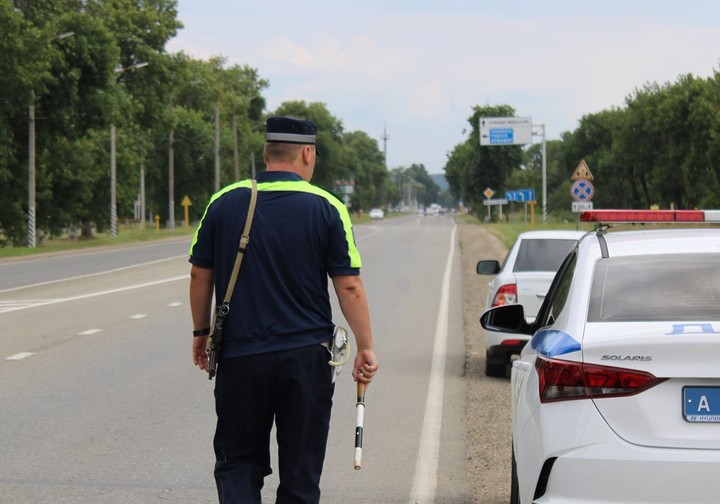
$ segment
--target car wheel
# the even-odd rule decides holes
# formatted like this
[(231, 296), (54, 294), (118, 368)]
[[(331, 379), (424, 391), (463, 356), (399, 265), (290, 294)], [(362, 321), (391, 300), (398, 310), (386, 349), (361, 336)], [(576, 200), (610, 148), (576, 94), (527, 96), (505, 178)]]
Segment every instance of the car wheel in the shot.
[(485, 375), (489, 377), (506, 377), (506, 373), (507, 365), (504, 361), (502, 362), (493, 362), (486, 353), (485, 368)]
[(519, 489), (519, 485), (517, 475), (516, 463), (514, 453), (514, 447), (512, 450), (511, 475), (511, 483), (510, 500), (510, 504), (520, 504)]

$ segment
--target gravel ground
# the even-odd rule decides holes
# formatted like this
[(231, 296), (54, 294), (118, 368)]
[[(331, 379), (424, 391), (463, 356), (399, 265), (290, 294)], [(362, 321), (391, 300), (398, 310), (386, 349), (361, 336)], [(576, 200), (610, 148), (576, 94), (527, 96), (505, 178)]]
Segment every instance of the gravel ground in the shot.
[(489, 277), (479, 276), (476, 272), (476, 262), (481, 259), (496, 259), (502, 261), (508, 249), (498, 238), (478, 225), (458, 223), (462, 257), (463, 277), (462, 283), (464, 310), (464, 320), (467, 354), (466, 359), (466, 374), (468, 382), (467, 413), (468, 428), (466, 462), (467, 477), (472, 489), (474, 500), (479, 504), (505, 504), (509, 503), (511, 455), (511, 431), (509, 379), (489, 378), (484, 375), (485, 352), (483, 331), (479, 324), (479, 318), (483, 311), (487, 293)]

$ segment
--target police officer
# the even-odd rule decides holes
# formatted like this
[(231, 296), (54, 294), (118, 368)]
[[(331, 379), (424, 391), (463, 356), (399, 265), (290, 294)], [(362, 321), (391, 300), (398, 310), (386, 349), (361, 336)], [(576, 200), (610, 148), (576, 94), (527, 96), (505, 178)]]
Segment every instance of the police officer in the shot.
[[(356, 339), (356, 353), (352, 374), (354, 380), (369, 384), (378, 368), (366, 295), (360, 275), (361, 259), (356, 246), (347, 209), (335, 196), (310, 184), (318, 154), (316, 147), (316, 126), (311, 121), (288, 117), (272, 117), (267, 120), (264, 159), (268, 171), (257, 174), (258, 198), (249, 240), (225, 322), (223, 342), (215, 386), (217, 421), (214, 446), (216, 456), (215, 475), (220, 503), (260, 503), (264, 477), (270, 474), (270, 433), (274, 422), (277, 430), (279, 483), (276, 504), (319, 503), (319, 484), (325, 455), (334, 387), (326, 343), (331, 339), (334, 327), (328, 291), (328, 276), (331, 280), (342, 311)], [(194, 328), (193, 363), (207, 372), (208, 360), (205, 350), (211, 318), (212, 298), (223, 300), (232, 270), (249, 205), (251, 180), (244, 180), (226, 187), (211, 198), (190, 248), (191, 277), (190, 300)]]

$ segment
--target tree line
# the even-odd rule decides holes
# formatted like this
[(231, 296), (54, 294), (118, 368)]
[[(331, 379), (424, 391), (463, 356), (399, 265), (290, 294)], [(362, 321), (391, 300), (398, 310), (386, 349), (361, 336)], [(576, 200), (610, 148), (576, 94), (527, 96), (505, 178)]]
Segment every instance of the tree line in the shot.
[[(688, 74), (666, 84), (649, 83), (627, 95), (624, 106), (582, 116), (575, 131), (562, 133), (560, 140), (546, 141), (547, 208), (559, 217), (569, 217), (571, 206), (571, 176), (581, 161), (585, 161), (593, 174), (595, 191), (593, 202), (595, 208), (720, 208), (720, 74), (716, 70), (711, 77), (701, 78)], [(479, 118), (516, 116), (516, 111), (509, 105), (496, 106), (474, 107), (472, 115), (467, 119), (470, 126), (468, 138), (450, 153), (445, 168), (445, 174), (452, 191), (479, 215), (483, 212), (483, 191), (489, 186), (498, 193), (525, 188), (534, 188), (539, 201), (542, 184), (542, 160), (541, 145), (535, 142), (531, 147), (511, 146), (479, 147)]]
[[(318, 147), (322, 154), (317, 163), (314, 184), (338, 193), (336, 181), (354, 181), (350, 204), (354, 210), (397, 204), (402, 197), (375, 139), (361, 131), (346, 132), (340, 119), (333, 116), (324, 103), (284, 102), (275, 111), (267, 111), (263, 93), (270, 83), (249, 66), (231, 65), (221, 56), (199, 61), (183, 53), (168, 53), (164, 48), (182, 27), (177, 17), (176, 0), (18, 0), (0, 3), (0, 95), (4, 105), (0, 109), (0, 233), (15, 245), (25, 244), (29, 227), (31, 158), (35, 176), (35, 224), (39, 235), (59, 235), (70, 229), (82, 229), (84, 234), (107, 230), (111, 222), (111, 163), (116, 167), (117, 217), (122, 220), (134, 218), (141, 188), (145, 192), (146, 218), (159, 215), (164, 226), (185, 213), (180, 203), (186, 195), (191, 200), (190, 216), (193, 221), (201, 217), (206, 202), (218, 188), (263, 169), (264, 120), (270, 115), (290, 115), (312, 119), (318, 126)], [(407, 170), (427, 175), (422, 164)]]
[[(272, 114), (311, 118), (318, 126), (319, 157), (313, 183), (343, 196), (338, 181), (355, 183), (348, 203), (354, 211), (394, 206), (406, 201), (409, 190), (420, 206), (438, 202), (449, 207), (459, 200), (481, 217), (485, 188), (490, 187), (501, 195), (507, 190), (534, 188), (539, 196), (542, 185), (542, 157), (539, 143), (529, 146), (479, 147), (479, 117), (516, 116), (511, 105), (475, 106), (469, 119), (468, 138), (448, 152), (444, 171), (451, 193), (441, 193), (422, 163), (388, 169), (376, 139), (361, 131), (346, 131), (342, 122), (321, 102), (290, 101), (269, 112), (263, 94), (269, 84), (253, 67), (229, 64), (225, 58), (195, 59), (184, 53), (168, 53), (164, 47), (182, 27), (177, 17), (177, 0), (16, 0), (0, 3), (0, 145), (0, 238), (19, 246), (27, 243), (30, 209), (30, 164), (34, 165), (35, 224), (40, 235), (57, 236), (71, 229), (81, 229), (85, 235), (107, 230), (111, 221), (111, 159), (115, 158), (118, 219), (133, 219), (142, 188), (146, 199), (145, 219), (158, 215), (165, 226), (184, 214), (179, 202), (186, 196), (193, 202), (189, 210), (191, 221), (199, 219), (210, 196), (220, 187), (261, 170), (265, 119)], [(670, 84), (647, 84), (627, 97), (624, 106), (583, 116), (575, 130), (547, 143), (548, 210), (561, 216), (570, 213), (570, 176), (580, 161), (585, 160), (594, 175), (596, 208), (669, 208), (720, 207), (720, 78), (717, 72), (709, 79), (687, 75)]]

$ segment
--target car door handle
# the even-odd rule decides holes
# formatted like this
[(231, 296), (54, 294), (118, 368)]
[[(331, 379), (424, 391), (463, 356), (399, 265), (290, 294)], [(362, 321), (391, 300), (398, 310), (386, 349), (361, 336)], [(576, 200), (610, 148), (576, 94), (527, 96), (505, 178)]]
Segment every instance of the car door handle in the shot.
[(537, 294), (536, 292), (536, 297), (541, 298), (539, 299), (544, 299), (546, 295), (546, 293), (542, 293), (538, 292)]

